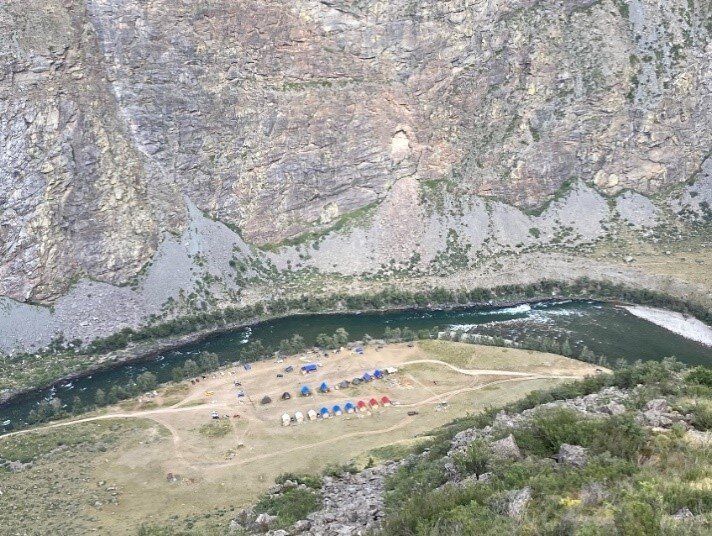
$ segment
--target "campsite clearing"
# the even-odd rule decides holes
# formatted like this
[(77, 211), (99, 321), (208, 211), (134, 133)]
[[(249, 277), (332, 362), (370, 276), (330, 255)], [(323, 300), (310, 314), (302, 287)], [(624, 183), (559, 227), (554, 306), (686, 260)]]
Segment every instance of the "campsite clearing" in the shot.
[[(351, 351), (314, 356), (322, 365), (306, 376), (298, 373), (304, 353), (285, 359), (283, 363), (267, 361), (253, 363), (249, 369), (239, 366), (213, 374), (196, 385), (184, 382), (184, 388), (166, 387), (154, 400), (157, 406), (145, 410), (114, 407), (99, 415), (52, 424), (40, 429), (0, 438), (0, 458), (7, 443), (17, 448), (38, 442), (44, 436), (64, 430), (85, 430), (118, 422), (136, 431), (114, 441), (109, 448), (85, 449), (88, 481), (103, 482), (102, 489), (112, 488), (112, 501), (79, 501), (77, 520), (91, 518), (108, 534), (134, 534), (141, 522), (163, 523), (172, 518), (197, 527), (226, 522), (235, 510), (249, 503), (273, 483), (275, 477), (284, 472), (320, 472), (328, 465), (367, 460), (369, 452), (412, 441), (417, 436), (463, 415), (515, 400), (535, 389), (545, 389), (568, 379), (597, 373), (592, 365), (550, 354), (438, 341), (425, 341), (415, 345), (395, 344), (382, 348), (366, 347), (362, 355)], [(32, 467), (16, 473), (0, 474), (3, 489), (23, 489), (23, 480), (60, 462), (62, 453), (53, 452), (51, 460), (38, 455)], [(364, 401), (368, 409), (310, 421), (283, 426), (283, 415), (302, 414)], [(399, 372), (343, 389), (334, 389), (340, 382), (395, 366)], [(385, 397), (394, 404), (371, 409), (368, 401)], [(44, 497), (62, 492), (48, 483), (38, 493)], [(302, 386), (310, 386), (311, 396), (300, 396)], [(291, 364), (296, 372), (275, 376)], [(323, 381), (331, 388), (328, 392), (319, 392)], [(35, 476), (32, 486), (44, 485)], [(268, 395), (272, 403), (259, 403)], [(221, 417), (217, 420), (211, 419), (214, 411)], [(292, 398), (282, 399), (286, 391)]]

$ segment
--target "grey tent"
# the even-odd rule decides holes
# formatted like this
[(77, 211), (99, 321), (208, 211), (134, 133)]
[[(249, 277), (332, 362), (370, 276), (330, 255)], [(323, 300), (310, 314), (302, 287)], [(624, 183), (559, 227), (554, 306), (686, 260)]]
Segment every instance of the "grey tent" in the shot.
[(267, 395), (266, 395), (262, 398), (261, 403), (262, 404), (264, 405), (272, 403), (272, 399)]
[(288, 392), (284, 392), (282, 396), (281, 397), (282, 400), (287, 400), (291, 399), (291, 394)]

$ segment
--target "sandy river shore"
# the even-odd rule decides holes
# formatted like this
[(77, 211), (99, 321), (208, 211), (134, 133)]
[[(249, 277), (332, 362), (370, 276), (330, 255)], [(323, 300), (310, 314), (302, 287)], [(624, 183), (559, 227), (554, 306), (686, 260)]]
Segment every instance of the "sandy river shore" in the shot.
[(687, 338), (701, 343), (707, 346), (712, 346), (712, 328), (701, 321), (693, 317), (679, 313), (666, 310), (642, 306), (628, 306), (624, 308), (637, 317), (642, 318), (675, 333)]

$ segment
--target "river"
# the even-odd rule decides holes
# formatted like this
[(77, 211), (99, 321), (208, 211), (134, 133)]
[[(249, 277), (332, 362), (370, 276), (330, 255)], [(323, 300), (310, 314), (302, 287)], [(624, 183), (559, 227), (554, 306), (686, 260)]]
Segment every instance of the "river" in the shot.
[(32, 393), (15, 399), (0, 409), (0, 433), (3, 421), (10, 420), (7, 431), (25, 422), (30, 410), (43, 400), (58, 396), (63, 403), (70, 403), (77, 395), (84, 404), (92, 404), (99, 387), (106, 392), (115, 384), (124, 385), (141, 372), (152, 371), (160, 382), (171, 381), (173, 368), (205, 351), (217, 353), (222, 364), (241, 361), (241, 350), (248, 341), (261, 340), (267, 347), (276, 348), (280, 340), (299, 334), (311, 345), (320, 333), (330, 333), (343, 326), (354, 340), (361, 339), (367, 334), (375, 338), (381, 337), (386, 327), (409, 327), (414, 330), (452, 327), (476, 333), (521, 341), (524, 337), (544, 336), (560, 340), (569, 339), (572, 347), (579, 349), (585, 345), (596, 354), (608, 356), (609, 360), (624, 359), (628, 361), (660, 359), (671, 355), (688, 364), (712, 364), (712, 349), (687, 339), (631, 314), (621, 307), (601, 302), (577, 300), (546, 301), (509, 307), (472, 307), (444, 310), (412, 310), (377, 313), (296, 316), (263, 322), (252, 327), (218, 334), (147, 360), (121, 365), (75, 381), (68, 385)]

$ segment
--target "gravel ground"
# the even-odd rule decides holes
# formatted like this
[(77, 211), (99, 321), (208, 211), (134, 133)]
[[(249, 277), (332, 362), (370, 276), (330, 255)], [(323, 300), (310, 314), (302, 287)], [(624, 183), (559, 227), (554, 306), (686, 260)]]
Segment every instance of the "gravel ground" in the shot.
[(636, 228), (645, 228), (654, 227), (659, 224), (659, 209), (646, 197), (631, 191), (627, 191), (616, 199), (616, 208), (622, 219)]
[(654, 308), (642, 306), (624, 307), (632, 314), (655, 324), (684, 337), (701, 343), (707, 346), (712, 346), (712, 328), (696, 318), (684, 315), (680, 313)]

